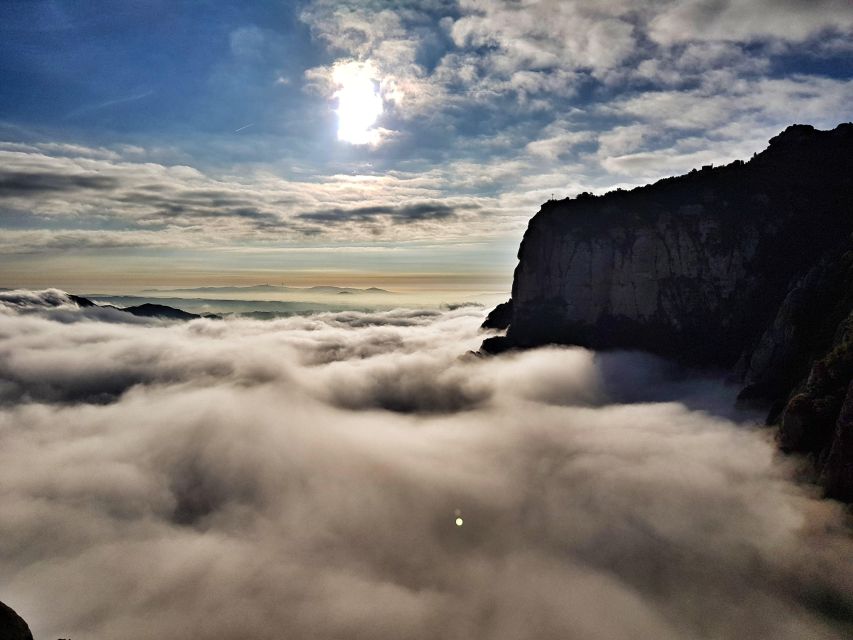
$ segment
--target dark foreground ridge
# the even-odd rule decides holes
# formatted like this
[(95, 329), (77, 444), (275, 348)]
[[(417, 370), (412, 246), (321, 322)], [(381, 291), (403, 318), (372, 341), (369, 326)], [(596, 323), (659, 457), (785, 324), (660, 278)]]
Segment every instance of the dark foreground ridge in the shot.
[(491, 353), (552, 343), (580, 345), (596, 349), (644, 349), (696, 366), (727, 367), (744, 386), (740, 400), (771, 406), (768, 422), (778, 425), (782, 449), (809, 454), (829, 495), (853, 501), (853, 210), (853, 124), (847, 123), (827, 132), (796, 124), (771, 140), (768, 148), (747, 162), (737, 161), (722, 167), (709, 167), (632, 190), (546, 202), (529, 224), (519, 250), (511, 300), (492, 311), (484, 327), (507, 329), (506, 335), (484, 340), (483, 350)]
[(149, 317), (179, 320), (188, 320), (200, 318), (200, 315), (188, 312), (175, 308), (164, 305), (149, 303), (122, 308), (121, 310), (140, 317)]
[(3, 290), (0, 294), (3, 304), (23, 309), (43, 307), (52, 308), (62, 307), (70, 302), (82, 309), (107, 309), (140, 317), (155, 318), (167, 320), (191, 320), (200, 318), (221, 319), (220, 315), (212, 314), (198, 315), (173, 307), (160, 304), (146, 303), (134, 306), (120, 307), (110, 304), (99, 304), (88, 298), (81, 296), (67, 293), (58, 289), (49, 289), (34, 292), (21, 289), (13, 290)]
[[(220, 316), (213, 314), (208, 314), (203, 316), (165, 305), (150, 303), (145, 303), (139, 305), (124, 307), (117, 307), (113, 305), (102, 305), (106, 308), (110, 308), (139, 317), (154, 318), (170, 320), (191, 320), (203, 317), (219, 320)], [(68, 294), (69, 298), (82, 308), (97, 307), (96, 303), (84, 297)]]
[(0, 601), (0, 640), (33, 640), (33, 637), (27, 624), (15, 611)]

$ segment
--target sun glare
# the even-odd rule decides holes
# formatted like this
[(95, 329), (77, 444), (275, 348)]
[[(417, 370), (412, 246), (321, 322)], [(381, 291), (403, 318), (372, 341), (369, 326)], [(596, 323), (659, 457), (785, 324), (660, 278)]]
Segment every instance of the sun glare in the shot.
[(333, 79), (339, 87), (335, 94), (338, 104), (336, 111), (338, 116), (338, 139), (355, 145), (372, 144), (378, 143), (380, 131), (373, 126), (383, 111), (383, 101), (379, 93), (375, 76), (370, 65), (352, 62), (335, 68)]

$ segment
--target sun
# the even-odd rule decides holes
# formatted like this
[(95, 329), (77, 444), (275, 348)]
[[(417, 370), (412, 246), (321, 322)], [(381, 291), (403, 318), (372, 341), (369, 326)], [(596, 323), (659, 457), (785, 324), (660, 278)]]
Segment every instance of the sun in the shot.
[(355, 145), (376, 144), (379, 140), (380, 132), (374, 125), (383, 111), (383, 100), (379, 92), (375, 72), (372, 66), (366, 63), (350, 62), (336, 67), (333, 74), (333, 79), (338, 88), (334, 95), (337, 99), (338, 131), (338, 139)]

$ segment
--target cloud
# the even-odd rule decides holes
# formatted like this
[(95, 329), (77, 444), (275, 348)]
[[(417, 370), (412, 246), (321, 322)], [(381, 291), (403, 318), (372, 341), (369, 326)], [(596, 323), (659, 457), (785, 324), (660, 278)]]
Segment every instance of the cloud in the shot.
[(675, 84), (698, 80), (708, 69), (725, 68), (743, 73), (768, 73), (770, 58), (796, 45), (808, 45), (807, 51), (816, 53), (826, 41), (836, 48), (853, 29), (853, 10), (845, 0), (728, 1), (692, 0), (688, 2), (608, 0), (538, 0), (520, 3), (513, 0), (463, 0), (458, 3), (419, 3), (393, 9), (385, 5), (318, 0), (309, 4), (300, 15), (317, 41), (339, 60), (305, 72), (310, 86), (326, 96), (332, 96), (331, 76), (335, 66), (354, 59), (375, 68), (385, 97), (398, 107), (396, 115), (412, 127), (427, 113), (432, 121), (456, 121), (459, 114), (478, 105), (513, 108), (506, 98), (514, 98), (518, 115), (537, 110), (554, 112), (553, 101), (572, 97), (591, 80), (624, 90), (631, 76), (653, 77), (656, 82)]
[[(26, 252), (38, 249), (49, 250), (71, 238), (80, 238), (80, 249), (113, 243), (119, 246), (186, 246), (187, 242), (211, 244), (304, 240), (306, 232), (319, 233), (325, 241), (371, 239), (376, 220), (407, 225), (406, 240), (465, 237), (474, 223), (488, 229), (487, 211), (472, 198), (448, 195), (443, 172), (369, 172), (358, 175), (331, 175), (291, 181), (264, 171), (241, 176), (213, 176), (187, 166), (120, 160), (81, 153), (75, 156), (53, 154), (44, 147), (7, 147), (0, 156), (5, 165), (0, 175), (0, 200), (9, 220), (25, 213), (54, 232), (53, 236), (37, 229), (13, 230), (27, 233)], [(345, 218), (349, 224), (346, 235), (336, 235), (335, 226), (328, 224), (307, 228), (305, 222), (322, 223)], [(24, 247), (0, 240), (0, 250), (23, 251)], [(467, 211), (465, 227), (456, 212)], [(429, 226), (432, 221), (443, 219), (444, 227)], [(69, 228), (81, 225), (92, 229)]]
[[(393, 115), (388, 124), (399, 131), (393, 157), (424, 158), (426, 148), (441, 142), (440, 162), (457, 164), (513, 163), (516, 177), (499, 187), (505, 209), (534, 206), (552, 194), (638, 185), (646, 180), (689, 171), (697, 163), (748, 157), (765, 146), (767, 138), (795, 121), (831, 128), (845, 118), (850, 82), (822, 75), (807, 64), (800, 70), (789, 54), (832, 57), (830, 46), (853, 28), (848, 2), (714, 2), (550, 0), (519, 2), (507, 0), (465, 0), (455, 5), (418, 3), (393, 9), (386, 5), (318, 1), (308, 5), (301, 15), (316, 39), (337, 61), (305, 72), (312, 90), (332, 96), (331, 76), (335, 65), (357, 60), (375, 70)], [(612, 131), (649, 129), (629, 152), (611, 153)], [(676, 152), (668, 148), (702, 136), (707, 151)], [(599, 136), (601, 151), (590, 150)]]
[(726, 163), (736, 159), (746, 159), (766, 147), (766, 141), (784, 127), (784, 121), (808, 122), (819, 128), (832, 130), (843, 116), (844, 107), (853, 97), (853, 84), (849, 81), (798, 75), (782, 79), (755, 78), (742, 80), (726, 72), (718, 74), (708, 74), (699, 86), (689, 89), (662, 89), (615, 100), (601, 109), (632, 123), (615, 127), (599, 134), (597, 156), (603, 168), (612, 176), (624, 175), (649, 180), (665, 175), (684, 173), (687, 169), (710, 163)]
[(109, 231), (96, 229), (80, 230), (18, 229), (4, 229), (0, 241), (0, 253), (18, 255), (51, 252), (91, 252), (102, 250), (126, 248), (171, 247), (193, 248), (199, 246), (201, 240), (176, 233), (172, 233), (167, 236), (160, 232), (139, 230), (131, 231)]
[(299, 219), (323, 223), (356, 222), (372, 221), (378, 219), (386, 219), (395, 224), (405, 224), (427, 220), (442, 220), (456, 216), (456, 210), (449, 205), (434, 203), (417, 203), (398, 207), (386, 206), (375, 206), (350, 209), (334, 209), (327, 211), (320, 211), (300, 214)]
[(18, 290), (0, 291), (0, 305), (13, 309), (41, 311), (46, 308), (54, 308), (64, 306), (76, 309), (78, 306), (67, 293), (57, 289), (47, 289), (40, 291)]
[(576, 68), (604, 69), (620, 64), (634, 52), (636, 45), (634, 25), (620, 14), (627, 13), (628, 6), (619, 7), (612, 3), (546, 1), (521, 4), (509, 1), (466, 0), (460, 3), (466, 14), (453, 23), (451, 33), (456, 46), (494, 46), (497, 52), (493, 63), (498, 67), (515, 70), (523, 69)]
[(119, 105), (123, 105), (141, 100), (152, 96), (155, 92), (152, 90), (148, 90), (96, 103), (84, 105), (67, 113), (64, 118), (69, 119), (114, 107)]
[(249, 27), (240, 27), (231, 32), (229, 36), (229, 42), (232, 55), (247, 62), (253, 63), (257, 63), (261, 61), (263, 56), (263, 51), (266, 39), (263, 30), (254, 26)]
[(642, 121), (684, 129), (712, 131), (733, 123), (739, 123), (750, 117), (757, 121), (778, 121), (791, 117), (792, 107), (796, 110), (796, 119), (821, 123), (823, 128), (834, 128), (844, 103), (848, 102), (853, 92), (853, 85), (850, 81), (808, 76), (794, 76), (782, 79), (761, 79), (739, 80), (726, 73), (709, 76), (701, 86), (687, 90), (651, 91), (611, 103), (607, 108), (614, 112), (632, 116)]
[[(132, 247), (147, 258), (190, 246), (206, 252), (211, 272), (232, 268), (224, 253), (251, 261), (250, 251), (272, 248), (364, 245), (377, 242), (451, 244), (471, 238), (502, 242), (521, 233), (527, 220), (546, 199), (634, 186), (706, 164), (745, 159), (764, 148), (768, 139), (795, 121), (827, 129), (848, 118), (852, 83), (843, 75), (852, 20), (848, 2), (820, 2), (621, 0), (480, 0), (386, 3), (314, 1), (299, 5), (300, 28), (267, 28), (269, 22), (226, 24), (223, 57), (204, 86), (222, 89), (210, 121), (227, 133), (227, 139), (199, 130), (167, 143), (152, 134), (147, 148), (125, 144), (89, 147), (76, 141), (40, 140), (37, 132), (6, 126), (9, 135), (27, 140), (0, 143), (0, 248), (3, 263), (20, 265), (56, 251), (92, 254), (94, 249)], [(374, 130), (382, 144), (347, 147), (334, 140), (335, 72), (355, 63), (377, 82), (385, 108)], [(227, 96), (264, 109), (236, 115)], [(177, 270), (196, 268), (182, 253), (171, 252)], [(292, 82), (267, 94), (281, 76)], [(250, 121), (256, 124), (236, 137), (233, 133)], [(509, 266), (492, 267), (508, 275)]]
[(542, 131), (542, 137), (527, 144), (526, 149), (531, 155), (554, 161), (563, 156), (577, 146), (593, 141), (596, 137), (592, 132), (585, 130), (571, 130), (570, 125), (566, 123), (559, 123), (555, 122)]
[[(713, 379), (690, 377), (648, 356), (551, 348), (487, 359), (463, 355), (478, 344), (482, 310), (323, 314), (267, 322), (204, 320), (141, 326), (95, 321), (55, 292), (7, 294), (18, 302), (0, 308), (0, 345), (4, 404), (0, 409), (0, 501), (0, 589), (40, 637), (142, 638), (190, 635), (196, 638), (537, 638), (842, 638), (851, 629), (851, 545), (839, 504), (817, 500), (791, 480), (796, 464), (779, 457), (769, 435), (746, 416), (731, 413), (732, 391)], [(59, 323), (50, 314), (59, 306), (79, 315), (75, 323)]]
[(114, 188), (116, 184), (115, 180), (105, 176), (93, 175), (71, 175), (44, 173), (32, 173), (8, 171), (0, 171), (0, 198), (43, 192), (59, 192), (85, 190), (104, 190)]
[(770, 0), (730, 0), (723, 2), (712, 0), (689, 0), (685, 2), (670, 2), (650, 21), (650, 36), (659, 42), (668, 43), (697, 40), (748, 41), (759, 39), (772, 38), (795, 42), (799, 42), (828, 31), (849, 32), (853, 27), (853, 6), (844, 0), (785, 0), (781, 2)]
[[(12, 316), (16, 315), (35, 316), (61, 323), (74, 323), (84, 321), (94, 321), (131, 324), (159, 324), (163, 322), (157, 319), (134, 316), (112, 306), (101, 306), (94, 304), (87, 304), (85, 298), (81, 308), (81, 299), (57, 289), (50, 289), (34, 292), (22, 289), (8, 290), (0, 290), (0, 312)], [(9, 383), (14, 376), (7, 371), (11, 377), (4, 380)], [(0, 400), (4, 396), (0, 392)]]

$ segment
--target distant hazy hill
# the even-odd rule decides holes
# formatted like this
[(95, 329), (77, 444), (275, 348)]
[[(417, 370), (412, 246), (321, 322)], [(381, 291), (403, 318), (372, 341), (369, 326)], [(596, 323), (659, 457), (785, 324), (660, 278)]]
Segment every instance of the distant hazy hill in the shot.
[(298, 314), (347, 310), (363, 310), (367, 308), (358, 296), (323, 296), (319, 301), (310, 301), (302, 299), (288, 300), (262, 300), (251, 298), (224, 297), (220, 298), (213, 294), (202, 297), (188, 293), (182, 297), (85, 294), (85, 298), (90, 299), (101, 305), (112, 305), (118, 308), (140, 307), (144, 305), (158, 305), (181, 310), (208, 318), (211, 313), (247, 315), (262, 311), (265, 317), (280, 317)]
[(200, 315), (188, 312), (175, 308), (164, 305), (150, 303), (146, 303), (141, 305), (122, 308), (121, 310), (140, 317), (148, 317), (163, 318), (179, 320), (189, 320), (201, 317)]
[(309, 292), (334, 295), (342, 293), (355, 294), (391, 294), (386, 290), (374, 287), (363, 289), (347, 287), (328, 286), (292, 287), (281, 285), (262, 284), (249, 286), (221, 286), (201, 287), (178, 289), (155, 289), (147, 290), (143, 293), (227, 293), (231, 294), (252, 293), (300, 293)]
[(768, 420), (780, 425), (780, 442), (785, 449), (807, 453), (815, 462), (822, 481), (832, 495), (853, 501), (853, 210), (853, 124), (843, 124), (829, 132), (802, 125), (792, 126), (771, 140), (768, 148), (749, 160), (700, 170), (635, 189), (547, 202), (530, 222), (519, 249), (511, 300), (495, 309), (485, 323), (490, 328), (507, 328), (507, 335), (488, 339), (482, 348), (493, 352), (552, 343), (575, 344), (598, 349), (646, 349), (693, 365), (727, 367), (746, 385), (741, 399), (774, 405)]
[(67, 294), (68, 298), (78, 306), (82, 308), (86, 308), (99, 307), (113, 309), (139, 317), (156, 318), (178, 320), (190, 320), (203, 317), (214, 318), (220, 317), (209, 313), (204, 316), (198, 314), (192, 313), (173, 307), (165, 305), (152, 303), (145, 303), (133, 306), (121, 307), (110, 304), (99, 305), (86, 297), (71, 294)]

